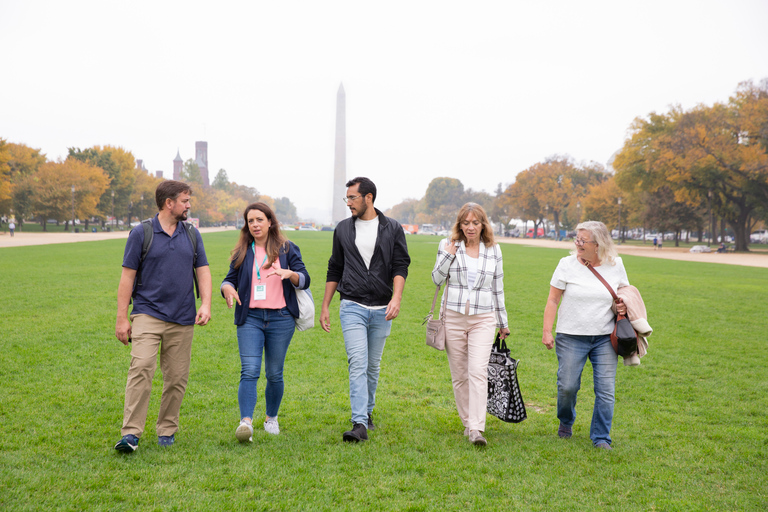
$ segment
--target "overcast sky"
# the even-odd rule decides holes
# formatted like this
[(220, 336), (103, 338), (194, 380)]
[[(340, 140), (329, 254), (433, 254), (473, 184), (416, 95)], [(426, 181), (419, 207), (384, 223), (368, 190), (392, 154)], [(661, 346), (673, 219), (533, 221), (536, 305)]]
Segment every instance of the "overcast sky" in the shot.
[(342, 82), (347, 94), (347, 177), (368, 176), (379, 186), (378, 208), (385, 209), (407, 198), (422, 198), (431, 179), (442, 175), (460, 179), (466, 188), (493, 192), (499, 182), (507, 186), (519, 172), (553, 154), (568, 154), (578, 161), (606, 162), (622, 145), (633, 118), (681, 104), (684, 108), (727, 101), (741, 81), (768, 78), (768, 0), (523, 1), (302, 1), (196, 2), (77, 0), (0, 0), (0, 137), (41, 149), (50, 160), (66, 157), (68, 147), (119, 146), (131, 151), (148, 169), (172, 178), (172, 162), (178, 149), (183, 159), (194, 158), (195, 141), (208, 140), (210, 179), (223, 167), (232, 181), (257, 188), (263, 194), (291, 199), (302, 216), (329, 222), (334, 158), (336, 92)]

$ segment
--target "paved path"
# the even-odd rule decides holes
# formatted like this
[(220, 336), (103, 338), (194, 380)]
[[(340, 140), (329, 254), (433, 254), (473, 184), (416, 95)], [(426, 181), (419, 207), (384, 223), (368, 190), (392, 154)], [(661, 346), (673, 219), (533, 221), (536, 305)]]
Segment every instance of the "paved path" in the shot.
[[(0, 232), (0, 248), (36, 245), (41, 245), (105, 240), (112, 239), (126, 239), (130, 231), (98, 232), (65, 233), (61, 232), (51, 233), (32, 233), (20, 232), (17, 230), (12, 238), (8, 232), (4, 233)], [(200, 228), (201, 233), (231, 230), (234, 228)]]
[[(647, 246), (629, 245), (617, 245), (620, 254), (677, 260), (727, 264), (768, 268), (768, 253), (718, 253), (714, 251), (710, 253), (691, 253), (688, 248), (675, 248), (668, 241), (661, 250), (654, 250), (650, 242)], [(499, 243), (512, 243), (538, 247), (561, 248), (566, 252), (575, 247), (572, 241), (537, 240), (516, 238), (500, 238)]]
[[(618, 253), (623, 254), (667, 259), (727, 264), (768, 268), (768, 253), (691, 253), (685, 248), (674, 248), (670, 242), (661, 250), (654, 250), (650, 242), (647, 246), (625, 245), (618, 245)], [(28, 233), (16, 231), (15, 236), (11, 238), (8, 233), (0, 233), (0, 248), (9, 247), (52, 244), (127, 238), (128, 231), (107, 232), (63, 233)], [(568, 251), (574, 247), (573, 242), (546, 240), (542, 239), (500, 238), (499, 243), (511, 243), (538, 247), (559, 248)], [(232, 230), (234, 228), (200, 228), (202, 233)]]

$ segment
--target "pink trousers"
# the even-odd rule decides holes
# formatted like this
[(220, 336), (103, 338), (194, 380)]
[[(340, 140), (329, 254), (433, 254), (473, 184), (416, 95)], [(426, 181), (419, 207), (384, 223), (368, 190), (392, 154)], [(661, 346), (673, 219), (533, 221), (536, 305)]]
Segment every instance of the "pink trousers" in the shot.
[(496, 322), (493, 313), (469, 315), (446, 310), (446, 351), (448, 358), (457, 410), (464, 427), (483, 432), (485, 427), (487, 404), (487, 370), (491, 349), (493, 345)]

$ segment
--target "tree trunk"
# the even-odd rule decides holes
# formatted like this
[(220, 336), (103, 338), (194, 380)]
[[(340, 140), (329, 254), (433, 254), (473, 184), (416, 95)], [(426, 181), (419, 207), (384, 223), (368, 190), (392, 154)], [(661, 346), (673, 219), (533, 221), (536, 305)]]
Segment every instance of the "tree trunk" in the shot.
[(749, 241), (749, 235), (747, 231), (747, 221), (752, 210), (744, 205), (743, 201), (735, 203), (739, 208), (739, 212), (737, 220), (733, 225), (735, 236), (735, 250), (745, 252), (749, 251), (748, 245)]

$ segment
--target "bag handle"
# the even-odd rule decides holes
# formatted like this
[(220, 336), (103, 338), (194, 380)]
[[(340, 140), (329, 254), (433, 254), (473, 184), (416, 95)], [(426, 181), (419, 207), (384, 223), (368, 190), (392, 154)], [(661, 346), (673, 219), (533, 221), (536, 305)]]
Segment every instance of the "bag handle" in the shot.
[(497, 349), (497, 351), (503, 352), (507, 352), (509, 351), (505, 340), (502, 340), (499, 332), (497, 332), (493, 347)]

